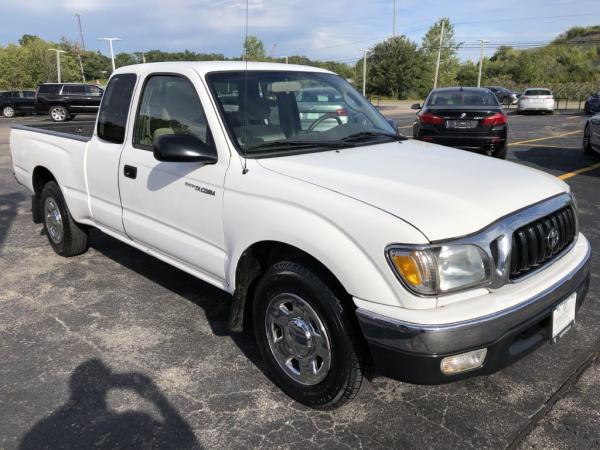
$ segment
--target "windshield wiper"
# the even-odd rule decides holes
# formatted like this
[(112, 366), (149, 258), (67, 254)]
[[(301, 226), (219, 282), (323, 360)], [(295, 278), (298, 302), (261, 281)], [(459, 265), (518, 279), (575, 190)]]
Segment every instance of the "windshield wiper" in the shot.
[(407, 138), (403, 136), (384, 132), (372, 131), (363, 131), (351, 134), (339, 140), (346, 142), (356, 142), (364, 140), (368, 140), (369, 138), (376, 137), (385, 137), (400, 141), (402, 140), (406, 140)]
[(246, 151), (257, 151), (279, 149), (299, 149), (322, 148), (334, 148), (332, 149), (348, 147), (348, 144), (343, 142), (337, 141), (296, 141), (279, 140), (246, 146)]

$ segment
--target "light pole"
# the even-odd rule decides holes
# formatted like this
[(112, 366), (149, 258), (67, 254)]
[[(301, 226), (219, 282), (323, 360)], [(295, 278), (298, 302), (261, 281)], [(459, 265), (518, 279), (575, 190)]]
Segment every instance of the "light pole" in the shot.
[(443, 43), (443, 38), (444, 32), (445, 20), (443, 20), (442, 19), (440, 36), (439, 45), (436, 64), (435, 68), (434, 83), (433, 88), (435, 89), (437, 86), (437, 84), (439, 69), (441, 54), (442, 47)]
[(110, 42), (109, 43), (110, 53), (111, 57), (112, 67), (113, 72), (116, 70), (115, 63), (113, 48), (113, 41), (121, 41), (122, 39), (115, 37), (108, 38), (104, 37), (102, 38), (98, 38), (98, 40), (102, 40)]
[(61, 84), (61, 74), (60, 57), (60, 53), (67, 53), (66, 51), (58, 49), (49, 49), (47, 50), (56, 52), (57, 73), (57, 82)]
[(366, 72), (367, 58), (368, 50), (363, 50), (364, 55), (363, 56), (363, 73), (362, 93), (366, 98), (366, 76), (367, 70)]
[(393, 0), (393, 20), (392, 33), (392, 37), (395, 37), (396, 21), (396, 0)]
[(478, 80), (477, 87), (481, 87), (482, 70), (483, 58), (485, 42), (486, 43), (490, 41), (486, 40), (480, 39), (481, 44), (480, 57), (479, 67)]

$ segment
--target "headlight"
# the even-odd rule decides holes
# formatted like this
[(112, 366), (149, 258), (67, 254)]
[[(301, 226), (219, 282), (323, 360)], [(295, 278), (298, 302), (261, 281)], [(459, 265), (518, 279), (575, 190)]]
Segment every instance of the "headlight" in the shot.
[(485, 252), (477, 246), (468, 244), (462, 245), (451, 245), (445, 245), (428, 247), (390, 246), (387, 251), (388, 261), (402, 282), (411, 290), (420, 295), (438, 295), (472, 287), (484, 285), (490, 282), (491, 276), (490, 261)]

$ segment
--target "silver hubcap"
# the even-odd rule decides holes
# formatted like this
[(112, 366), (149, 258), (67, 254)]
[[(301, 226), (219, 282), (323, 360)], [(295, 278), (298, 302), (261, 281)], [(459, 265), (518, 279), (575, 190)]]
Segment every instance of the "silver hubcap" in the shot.
[(51, 112), (51, 116), (54, 120), (61, 121), (65, 119), (66, 117), (66, 111), (64, 108), (60, 107), (55, 107), (57, 108), (52, 108)]
[(45, 201), (44, 207), (45, 217), (45, 223), (48, 234), (51, 240), (56, 244), (60, 244), (63, 238), (63, 223), (61, 214), (56, 202), (53, 198), (49, 197)]
[(278, 364), (287, 375), (294, 380), (304, 385), (314, 385), (322, 381), (328, 374), (331, 362), (331, 345), (324, 324), (313, 308), (305, 301), (297, 295), (288, 293), (278, 295), (272, 299), (267, 308), (265, 322), (267, 338), (270, 349)]
[(14, 114), (14, 109), (11, 107), (5, 107), (3, 110), (3, 115), (6, 117), (12, 117)]

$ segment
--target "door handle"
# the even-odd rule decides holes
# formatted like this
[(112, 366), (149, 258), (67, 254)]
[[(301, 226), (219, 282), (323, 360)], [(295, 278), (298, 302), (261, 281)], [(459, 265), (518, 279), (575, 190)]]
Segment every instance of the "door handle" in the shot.
[(127, 165), (125, 165), (124, 168), (124, 176), (130, 178), (135, 179), (137, 176), (137, 168), (133, 166)]

